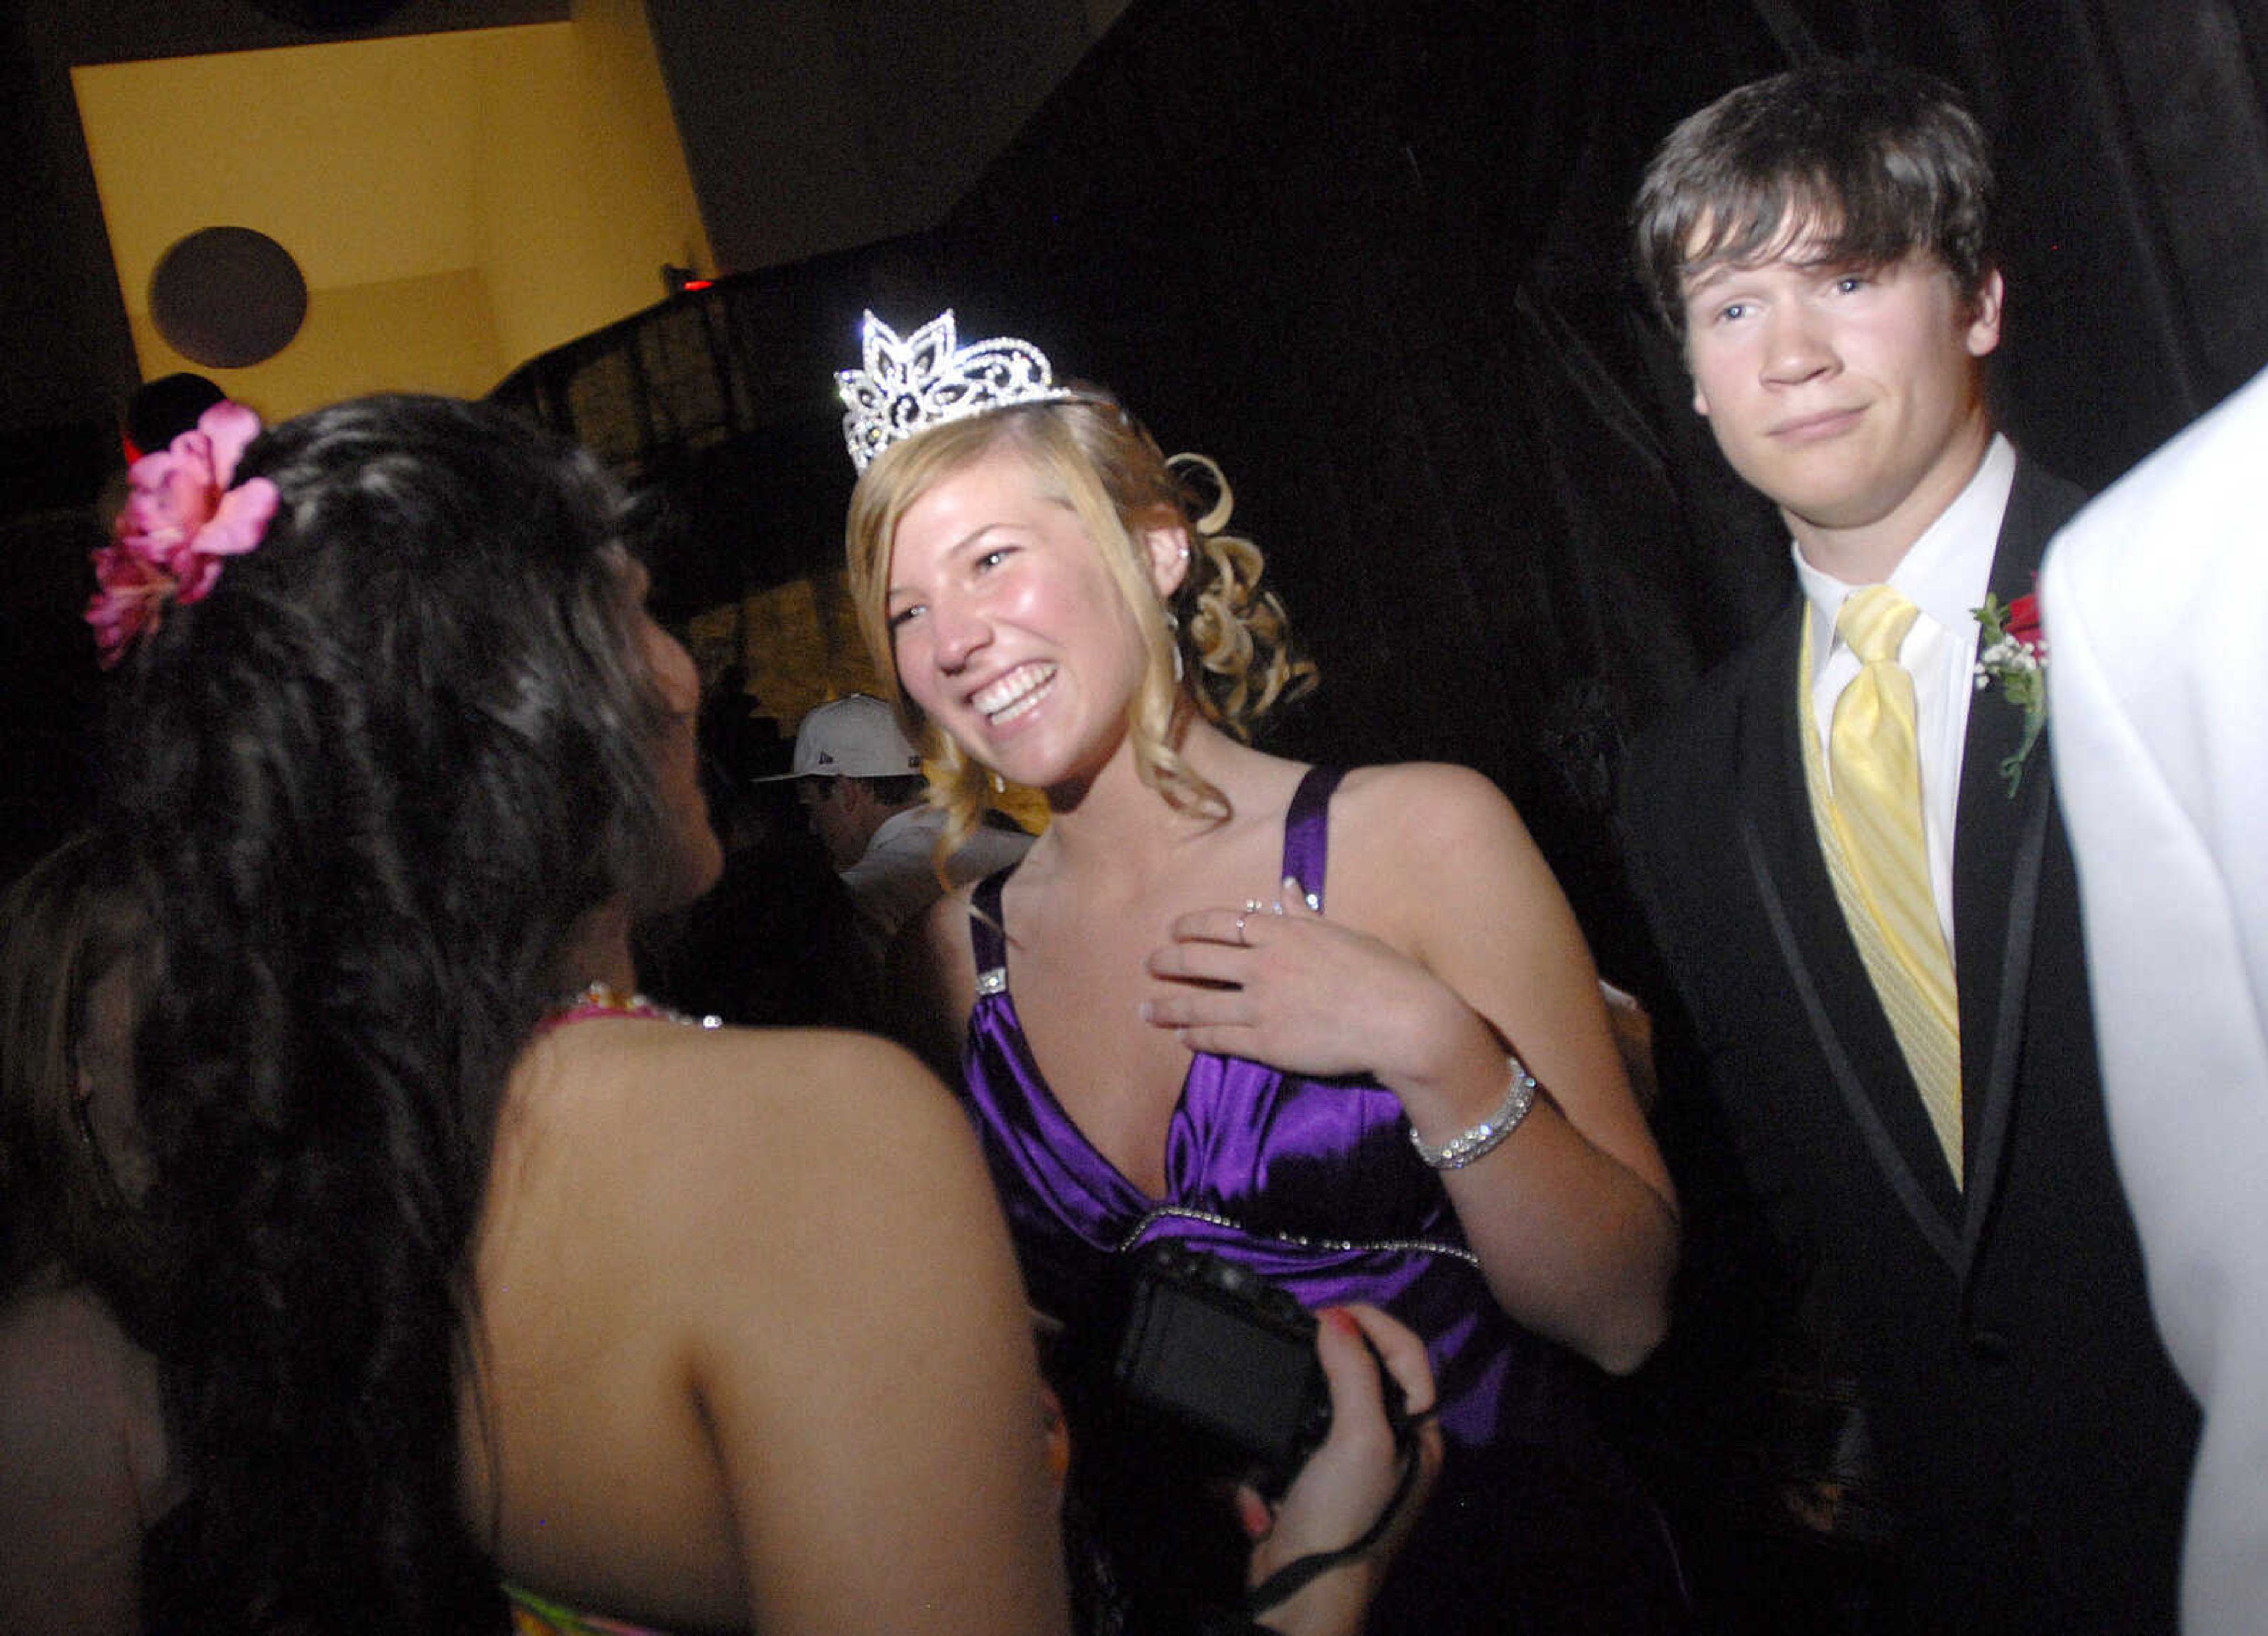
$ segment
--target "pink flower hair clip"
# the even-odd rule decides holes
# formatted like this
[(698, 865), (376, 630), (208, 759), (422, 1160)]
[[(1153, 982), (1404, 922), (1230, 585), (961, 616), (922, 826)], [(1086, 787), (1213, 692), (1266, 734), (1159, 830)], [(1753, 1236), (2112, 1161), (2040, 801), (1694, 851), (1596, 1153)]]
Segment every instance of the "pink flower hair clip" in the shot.
[(157, 628), (167, 601), (195, 602), (210, 593), (227, 557), (250, 551), (259, 544), (280, 500), (277, 489), (263, 476), (229, 487), (243, 452), (262, 430), (257, 414), (239, 404), (225, 401), (206, 409), (195, 429), (177, 436), (167, 449), (144, 456), (129, 469), (130, 493), (114, 524), (113, 543), (91, 553), (99, 587), (85, 615), (96, 637), (100, 667), (113, 668), (138, 637)]

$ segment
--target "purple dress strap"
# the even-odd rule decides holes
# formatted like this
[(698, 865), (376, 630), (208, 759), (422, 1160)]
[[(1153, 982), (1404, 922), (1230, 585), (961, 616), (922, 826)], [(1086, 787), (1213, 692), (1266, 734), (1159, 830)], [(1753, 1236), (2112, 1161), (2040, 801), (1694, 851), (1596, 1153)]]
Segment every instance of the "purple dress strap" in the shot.
[(1317, 766), (1305, 773), (1288, 807), (1285, 822), (1281, 877), (1296, 880), (1307, 896), (1310, 909), (1322, 909), (1328, 850), (1328, 802), (1344, 777), (1344, 769)]

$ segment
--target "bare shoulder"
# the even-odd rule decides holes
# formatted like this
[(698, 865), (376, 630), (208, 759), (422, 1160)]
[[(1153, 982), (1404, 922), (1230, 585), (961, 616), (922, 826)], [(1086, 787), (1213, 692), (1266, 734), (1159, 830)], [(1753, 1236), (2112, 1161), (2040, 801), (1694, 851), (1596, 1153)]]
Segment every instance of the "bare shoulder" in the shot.
[(1359, 767), (1348, 771), (1335, 799), (1349, 817), (1402, 813), (1409, 822), (1518, 822), (1513, 805), (1493, 781), (1472, 768), (1449, 763), (1410, 762)]
[(518, 1092), (526, 1119), (499, 1139), (495, 1221), (500, 1242), (549, 1243), (580, 1270), (581, 1286), (696, 1331), (729, 1313), (776, 1315), (824, 1293), (803, 1282), (812, 1268), (851, 1279), (876, 1259), (870, 1248), (851, 1255), (818, 1253), (821, 1246), (932, 1240), (941, 1223), (997, 1220), (973, 1129), (942, 1084), (905, 1048), (864, 1034), (806, 1029), (698, 1029), (642, 1021), (580, 1023), (539, 1046)]
[[(954, 1435), (956, 1409), (991, 1404), (982, 1440), (950, 1442), (955, 1472), (998, 1454), (1015, 1424), (1021, 1308), (1014, 1264), (971, 1127), (942, 1085), (905, 1049), (867, 1035), (806, 1029), (703, 1029), (645, 1020), (602, 1019), (562, 1028), (534, 1044), (515, 1079), (484, 1221), (482, 1277), (484, 1312), (498, 1341), (499, 1402), (520, 1389), (520, 1492), (571, 1493), (599, 1470), (617, 1471), (645, 1514), (694, 1519), (649, 1538), (733, 1540), (696, 1563), (714, 1595), (698, 1624), (724, 1625), (719, 1597), (754, 1610), (731, 1620), (779, 1630), (938, 1629), (904, 1609), (930, 1564), (907, 1565), (907, 1531), (948, 1539), (966, 1579), (1007, 1573), (970, 1530), (996, 1518), (943, 1470), (908, 1468), (909, 1452)], [(556, 1425), (577, 1424), (582, 1449), (563, 1456)], [(958, 1534), (946, 1527), (957, 1507), (975, 1511)]]
[(1511, 801), (1488, 777), (1470, 768), (1444, 763), (1406, 763), (1359, 768), (1349, 772), (1334, 800), (1331, 832), (1334, 863), (1342, 857), (1430, 874), (1445, 868), (1468, 866), (1493, 851), (1524, 858), (1535, 850), (1524, 824)]
[[(733, 1369), (793, 1367), (823, 1333), (842, 1338), (866, 1332), (875, 1301), (906, 1311), (921, 1303), (976, 1301), (975, 1291), (948, 1287), (971, 1267), (987, 1267), (998, 1315), (1020, 1311), (1005, 1232), (972, 1125), (942, 1083), (906, 1048), (871, 1035), (831, 1030), (695, 1029), (630, 1023), (591, 1049), (622, 1053), (618, 1065), (585, 1064), (599, 1089), (571, 1145), (615, 1169), (595, 1188), (578, 1187), (566, 1196), (635, 1201), (608, 1255), (644, 1270), (649, 1294)], [(781, 1315), (794, 1314), (796, 1340), (782, 1345)]]
[(114, 1406), (123, 1405), (135, 1393), (150, 1367), (147, 1355), (126, 1334), (104, 1300), (83, 1286), (48, 1285), (28, 1289), (0, 1309), (0, 1422), (12, 1426), (19, 1416), (40, 1416), (61, 1402), (82, 1411), (107, 1398)]
[(125, 1333), (103, 1300), (85, 1287), (50, 1285), (23, 1293), (0, 1311), (0, 1619), (10, 1631), (130, 1631), (137, 1585), (135, 1555), (143, 1530), (164, 1501), (164, 1434), (156, 1365)]
[(741, 1099), (738, 1118), (758, 1123), (776, 1140), (839, 1143), (844, 1131), (883, 1120), (944, 1125), (958, 1124), (961, 1116), (942, 1084), (910, 1052), (895, 1043), (873, 1035), (840, 1031), (799, 1030), (722, 1030), (701, 1043), (712, 1056), (705, 1065), (720, 1097)]
[(649, 1021), (585, 1023), (538, 1050), (529, 1071), (556, 1084), (535, 1087), (526, 1099), (551, 1137), (571, 1146), (618, 1155), (624, 1163), (666, 1166), (681, 1184), (721, 1169), (747, 1184), (751, 1163), (770, 1168), (785, 1157), (832, 1143), (879, 1120), (947, 1128), (960, 1117), (941, 1085), (908, 1050), (873, 1035), (826, 1029), (695, 1028)]
[[(938, 1208), (939, 1190), (960, 1195), (982, 1168), (968, 1122), (942, 1083), (909, 1049), (870, 1035), (817, 1029), (696, 1029), (632, 1022), (592, 1040), (577, 1072), (584, 1086), (562, 1106), (579, 1128), (560, 1134), (591, 1178), (612, 1194), (638, 1199), (657, 1234), (718, 1233), (735, 1241), (748, 1236), (747, 1219), (778, 1207), (836, 1217), (861, 1211)], [(766, 1199), (766, 1212), (750, 1211), (753, 1198)], [(608, 1025), (585, 1024), (595, 1035)]]
[(974, 993), (975, 954), (970, 926), (976, 887), (972, 882), (948, 892), (932, 903), (917, 921), (901, 932), (889, 953), (888, 969), (894, 976), (908, 975), (917, 968), (926, 970), (924, 987), (946, 997), (965, 999)]
[[(1498, 967), (1511, 957), (1506, 938), (1560, 958), (1582, 940), (1556, 876), (1510, 800), (1487, 776), (1469, 768), (1435, 762), (1366, 767), (1350, 773), (1333, 807), (1330, 842), (1330, 911), (1391, 941), (1445, 975), (1460, 962), (1456, 949), (1482, 943), (1496, 949), (1485, 963)], [(1536, 956), (1521, 957), (1523, 970)]]
[(1058, 1553), (1035, 1411), (1038, 1391), (1020, 1280), (973, 1130), (941, 1084), (902, 1047), (865, 1035), (806, 1031), (686, 1033), (652, 1046), (682, 1058), (659, 1094), (675, 1102), (681, 1080), (688, 1087), (666, 1155), (670, 1168), (642, 1198), (671, 1192), (661, 1220), (639, 1226), (642, 1308), (667, 1339), (669, 1377), (688, 1387), (730, 1500), (759, 1626), (778, 1630), (1033, 1631), (1060, 1628)]

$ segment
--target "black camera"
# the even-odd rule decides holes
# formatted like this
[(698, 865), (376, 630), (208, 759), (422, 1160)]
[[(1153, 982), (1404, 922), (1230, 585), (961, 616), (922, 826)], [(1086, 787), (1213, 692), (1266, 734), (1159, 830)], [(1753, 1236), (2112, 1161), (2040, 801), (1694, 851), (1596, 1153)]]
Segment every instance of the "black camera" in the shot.
[[(1315, 1350), (1316, 1320), (1291, 1294), (1237, 1264), (1170, 1239), (1152, 1246), (1139, 1265), (1113, 1374), (1125, 1397), (1138, 1411), (1160, 1416), (1218, 1450), (1221, 1473), (1246, 1479), (1271, 1498), (1280, 1492), (1328, 1433), (1332, 1416), (1329, 1387)], [(1390, 1419), (1398, 1419), (1402, 1400), (1397, 1382), (1381, 1369)]]

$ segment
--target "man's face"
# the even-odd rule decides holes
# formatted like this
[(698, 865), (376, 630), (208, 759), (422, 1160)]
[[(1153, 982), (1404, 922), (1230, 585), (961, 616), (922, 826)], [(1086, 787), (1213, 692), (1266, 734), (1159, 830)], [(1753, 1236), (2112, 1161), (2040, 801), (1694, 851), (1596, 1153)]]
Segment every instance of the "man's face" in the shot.
[(821, 841), (832, 867), (840, 872), (850, 868), (862, 859), (874, 826), (867, 821), (865, 790), (854, 778), (815, 776), (799, 780), (797, 790), (812, 831)]
[(1735, 471), (1779, 506), (1808, 556), (1815, 539), (1845, 531), (1882, 530), (1908, 545), (1966, 484), (1990, 433), (1982, 402), (1980, 359), (1998, 344), (2002, 290), (1998, 273), (1988, 276), (1974, 301), (1965, 300), (1941, 262), (1919, 253), (1878, 269), (1823, 260), (1817, 234), (1800, 233), (1779, 254), (1749, 265), (1713, 264), (1685, 276), (1684, 305), (1695, 402)]

